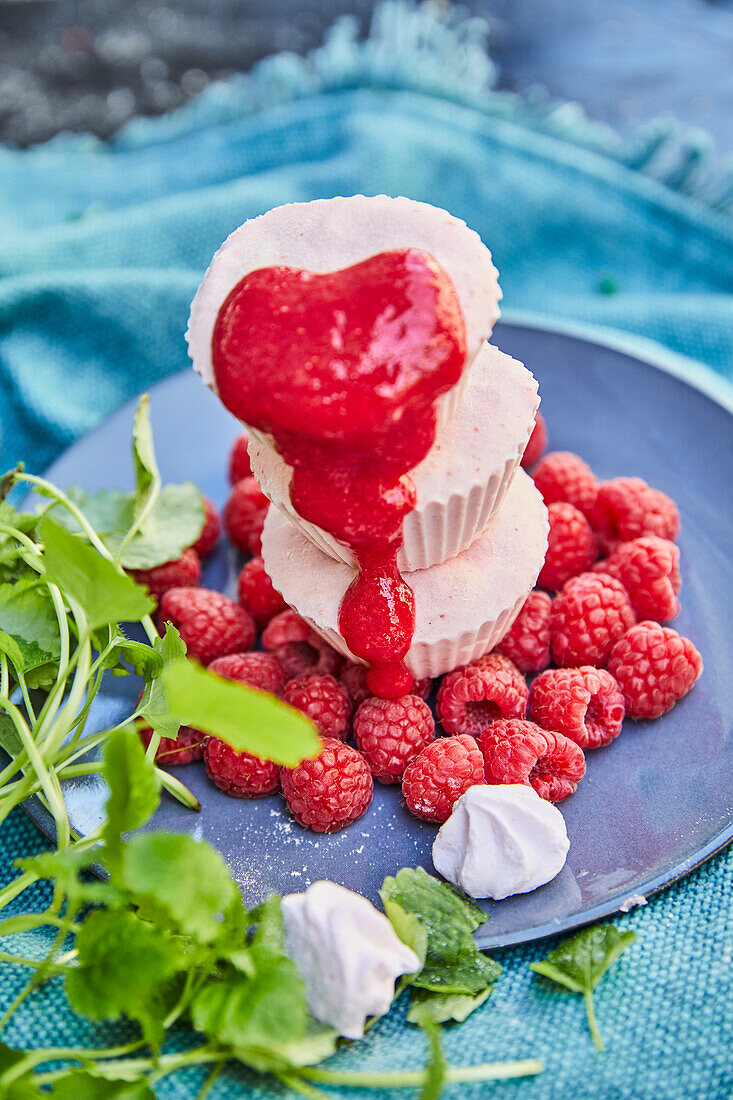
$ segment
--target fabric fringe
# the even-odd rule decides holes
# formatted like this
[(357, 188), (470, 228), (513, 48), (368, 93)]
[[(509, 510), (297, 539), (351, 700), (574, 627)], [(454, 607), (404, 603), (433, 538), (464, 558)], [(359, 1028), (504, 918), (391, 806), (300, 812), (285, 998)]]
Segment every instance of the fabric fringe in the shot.
[(471, 106), (493, 116), (605, 156), (725, 215), (733, 217), (733, 162), (719, 163), (709, 136), (668, 119), (653, 120), (625, 138), (605, 124), (590, 120), (580, 105), (552, 98), (544, 88), (535, 85), (518, 94), (496, 89), (497, 69), (488, 52), (489, 26), (485, 20), (440, 0), (381, 0), (374, 8), (368, 36), (360, 39), (360, 22), (353, 16), (343, 16), (334, 23), (322, 45), (304, 57), (284, 51), (257, 62), (249, 72), (211, 85), (201, 96), (166, 116), (134, 119), (107, 143), (82, 135), (59, 135), (46, 146), (77, 144), (80, 150), (122, 149), (170, 141), (208, 126), (227, 123), (273, 106), (325, 92), (351, 89), (363, 86), (414, 91)]

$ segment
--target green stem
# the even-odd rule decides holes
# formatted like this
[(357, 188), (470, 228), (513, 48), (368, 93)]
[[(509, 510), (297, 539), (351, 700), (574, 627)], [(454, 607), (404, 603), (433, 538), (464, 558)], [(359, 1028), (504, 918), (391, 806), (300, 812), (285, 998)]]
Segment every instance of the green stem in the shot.
[(17, 481), (24, 481), (41, 489), (44, 494), (51, 497), (66, 508), (74, 518), (98, 553), (109, 561), (114, 562), (113, 557), (81, 510), (70, 499), (64, 492), (45, 479), (41, 477), (23, 472), (17, 475)]
[(328, 1095), (321, 1089), (303, 1080), (301, 1080), (289, 1073), (279, 1072), (275, 1074), (282, 1083), (295, 1092), (309, 1100), (329, 1100)]
[(152, 475), (150, 487), (143, 506), (138, 513), (133, 523), (122, 540), (115, 556), (115, 565), (121, 568), (123, 552), (140, 529), (150, 514), (159, 496), (161, 487), (161, 478), (157, 469)]
[[(98, 773), (103, 770), (103, 761), (97, 761), (88, 763), (66, 766), (63, 762), (54, 769), (57, 776), (64, 779)], [(15, 794), (21, 790), (20, 801), (25, 801), (25, 799), (37, 793), (40, 789), (40, 782), (36, 781), (29, 787), (25, 786), (20, 780), (6, 785), (3, 793)]]
[[(335, 1071), (310, 1067), (304, 1067), (290, 1072), (313, 1082), (349, 1087), (369, 1087), (383, 1089), (389, 1088), (420, 1087), (426, 1083), (426, 1071), (364, 1072)], [(493, 1080), (501, 1080), (538, 1074), (544, 1069), (543, 1064), (535, 1059), (519, 1061), (487, 1063), (466, 1067), (447, 1068), (445, 1080), (445, 1084), (471, 1083)]]
[(214, 1065), (207, 1077), (202, 1087), (198, 1092), (196, 1100), (204, 1100), (217, 1080), (223, 1068), (223, 1063), (219, 1063)]
[(56, 927), (63, 932), (64, 936), (78, 931), (80, 926), (69, 919), (55, 916), (46, 912), (39, 914), (22, 914), (7, 918), (0, 923), (0, 936), (13, 935), (46, 926)]
[(199, 801), (185, 786), (182, 782), (163, 769), (156, 767), (155, 770), (163, 788), (185, 807), (198, 812), (202, 809)]
[(592, 1038), (597, 1051), (601, 1052), (605, 1050), (605, 1046), (600, 1032), (595, 1012), (592, 989), (584, 991), (584, 1000), (589, 1027)]
[(20, 738), (29, 760), (36, 774), (37, 780), (47, 799), (57, 825), (57, 829), (60, 837), (64, 834), (63, 822), (66, 817), (66, 811), (63, 798), (59, 798), (59, 792), (37, 746), (30, 729), (16, 706), (6, 697), (0, 697), (0, 704), (10, 717)]
[(59, 667), (55, 682), (48, 694), (38, 718), (40, 735), (43, 736), (45, 729), (50, 727), (57, 712), (64, 694), (65, 686), (72, 667), (70, 660), (70, 638), (67, 614), (61, 593), (57, 586), (48, 582), (47, 587), (56, 615), (59, 628), (60, 646)]
[[(27, 1052), (22, 1060), (13, 1064), (0, 1078), (1, 1083), (6, 1085), (17, 1079), (35, 1066), (51, 1061), (113, 1060), (134, 1052), (146, 1045), (144, 1040), (136, 1040), (126, 1044), (105, 1049), (73, 1048), (66, 1047), (46, 1048)], [(65, 1068), (39, 1076), (34, 1079), (39, 1084), (54, 1079), (68, 1072)]]
[(31, 725), (35, 725), (36, 719), (35, 711), (29, 693), (24, 673), (17, 669), (15, 671), (17, 681), (20, 688), (25, 708), (31, 723)]
[(41, 554), (37, 544), (28, 536), (16, 528), (5, 524), (0, 524), (0, 532), (8, 535), (13, 538), (23, 547), (30, 557), (30, 562), (23, 554), (23, 559), (36, 571), (42, 574), (44, 570)]

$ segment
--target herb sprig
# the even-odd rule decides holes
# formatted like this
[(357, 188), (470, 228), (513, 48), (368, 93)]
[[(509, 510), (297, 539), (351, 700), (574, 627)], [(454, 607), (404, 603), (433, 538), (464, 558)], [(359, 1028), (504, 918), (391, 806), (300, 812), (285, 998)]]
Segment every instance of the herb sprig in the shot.
[[(0, 771), (0, 822), (27, 797), (37, 794), (55, 818), (57, 849), (19, 862), (20, 876), (0, 892), (0, 932), (3, 962), (30, 970), (30, 980), (4, 1012), (0, 1026), (7, 1023), (31, 991), (50, 978), (61, 978), (72, 1009), (93, 1020), (130, 1019), (140, 1027), (138, 1040), (102, 1051), (67, 1048), (23, 1052), (0, 1045), (0, 1095), (16, 1098), (151, 1100), (156, 1081), (182, 1067), (208, 1068), (206, 1091), (227, 1061), (237, 1060), (259, 1073), (269, 1073), (305, 1096), (322, 1096), (321, 1085), (419, 1086), (424, 1100), (437, 1098), (445, 1083), (494, 1080), (540, 1072), (542, 1066), (533, 1060), (450, 1069), (445, 1063), (437, 1021), (462, 1018), (488, 994), (499, 969), (477, 951), (470, 934), (483, 917), (476, 907), (421, 871), (406, 871), (385, 883), (384, 897), (400, 935), (419, 940), (423, 968), (412, 979), (415, 1001), (409, 1017), (427, 1033), (428, 1067), (407, 1073), (346, 1074), (318, 1065), (336, 1050), (338, 1036), (308, 1016), (303, 980), (285, 952), (279, 897), (248, 912), (219, 854), (190, 836), (146, 829), (164, 788), (192, 809), (198, 804), (181, 783), (153, 763), (160, 736), (175, 737), (181, 724), (191, 724), (242, 749), (290, 766), (318, 751), (318, 738), (310, 721), (275, 698), (220, 679), (187, 660), (183, 640), (170, 625), (161, 639), (151, 619), (152, 600), (125, 570), (159, 565), (195, 541), (204, 519), (201, 498), (195, 487), (162, 487), (144, 397), (135, 416), (132, 445), (137, 488), (130, 494), (65, 491), (19, 467), (0, 479), (0, 743), (11, 759)], [(104, 824), (84, 838), (73, 834), (64, 799), (64, 780), (98, 772), (109, 787)], [(145, 691), (130, 715), (109, 729), (90, 729), (92, 705), (106, 674), (143, 676)], [(53, 899), (46, 912), (2, 915), (7, 906), (39, 879), (54, 882)], [(12, 937), (43, 926), (57, 933), (46, 957), (38, 960), (18, 955)], [(165, 1049), (171, 1027), (192, 1024), (203, 1040), (184, 1053)], [(6, 498), (15, 485), (28, 485), (42, 504), (37, 512), (17, 510)], [(146, 753), (134, 727), (143, 720), (154, 730)], [(128, 622), (139, 623), (147, 642), (129, 637)], [(104, 868), (103, 882), (87, 875), (91, 866)]]
[(532, 970), (564, 988), (583, 996), (590, 1032), (597, 1050), (601, 1052), (605, 1049), (596, 1018), (593, 997), (593, 992), (598, 982), (619, 957), (637, 938), (632, 930), (621, 932), (613, 925), (598, 925), (583, 930), (566, 940), (548, 955), (546, 960), (529, 964)]
[[(364, 1084), (377, 1088), (422, 1085), (424, 1100), (434, 1100), (451, 1081), (486, 1081), (538, 1073), (542, 1065), (532, 1060), (450, 1069), (445, 1063), (436, 1022), (427, 1014), (416, 1018), (429, 1040), (430, 1058), (426, 1069), (407, 1073), (345, 1074), (317, 1065), (337, 1050), (338, 1035), (309, 1017), (303, 980), (285, 951), (280, 898), (274, 895), (248, 912), (219, 854), (209, 845), (184, 834), (137, 830), (148, 822), (159, 802), (160, 777), (133, 729), (121, 727), (107, 738), (103, 768), (109, 789), (105, 823), (94, 845), (84, 841), (19, 862), (27, 882), (51, 877), (59, 888), (47, 912), (0, 921), (0, 936), (45, 924), (59, 929), (62, 938), (43, 962), (22, 961), (36, 972), (27, 989), (53, 975), (62, 975), (68, 1000), (75, 1011), (93, 1020), (131, 1019), (140, 1026), (140, 1040), (108, 1050), (0, 1051), (0, 1095), (13, 1084), (19, 1097), (41, 1097), (40, 1086), (50, 1086), (52, 1097), (75, 1095), (128, 1096), (113, 1089), (137, 1085), (129, 1096), (148, 1096), (157, 1080), (183, 1066), (218, 1067), (233, 1059), (260, 1073), (268, 1073), (306, 1095), (320, 1095), (319, 1085)], [(165, 1052), (167, 1032), (180, 1021), (191, 1024), (204, 1041), (184, 1053)], [(96, 882), (81, 874), (93, 864), (102, 865), (108, 877)], [(80, 1068), (41, 1069), (50, 1060), (76, 1062)], [(449, 888), (431, 879), (435, 897)], [(459, 909), (447, 923), (462, 923)], [(443, 967), (448, 981), (450, 962)]]

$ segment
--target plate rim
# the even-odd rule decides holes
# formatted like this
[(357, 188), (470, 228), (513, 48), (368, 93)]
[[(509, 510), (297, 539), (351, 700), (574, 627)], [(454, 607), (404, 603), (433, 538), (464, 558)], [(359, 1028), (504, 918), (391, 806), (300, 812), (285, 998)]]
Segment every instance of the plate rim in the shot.
[[(587, 324), (545, 317), (521, 311), (505, 310), (499, 322), (501, 328), (539, 332), (562, 336), (577, 343), (603, 347), (629, 357), (672, 377), (709, 400), (733, 418), (733, 385), (724, 377), (703, 363), (676, 353), (647, 338)], [(639, 894), (629, 895), (626, 889), (569, 919), (542, 922), (522, 931), (494, 937), (490, 935), (490, 921), (474, 934), (481, 950), (495, 950), (532, 944), (553, 936), (568, 934), (607, 917), (644, 906), (650, 898), (677, 883), (727, 848), (733, 841), (733, 819), (729, 824), (692, 855), (676, 863), (647, 882), (639, 884)], [(35, 795), (20, 804), (23, 811), (48, 839), (56, 841), (53, 819)], [(102, 421), (64, 448), (44, 472), (44, 476), (70, 449), (104, 431), (107, 421), (137, 401), (134, 396), (109, 412)], [(190, 368), (185, 368), (157, 381), (148, 389), (151, 394), (189, 373)]]

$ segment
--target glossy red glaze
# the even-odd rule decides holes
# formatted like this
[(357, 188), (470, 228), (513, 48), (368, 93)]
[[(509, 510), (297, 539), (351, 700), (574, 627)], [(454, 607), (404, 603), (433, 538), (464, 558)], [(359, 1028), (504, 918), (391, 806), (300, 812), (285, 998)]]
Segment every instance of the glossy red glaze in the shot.
[(435, 400), (458, 382), (465, 362), (465, 327), (456, 292), (445, 270), (428, 254), (412, 249), (385, 252), (340, 271), (321, 275), (285, 267), (263, 268), (246, 275), (228, 296), (216, 318), (212, 350), (217, 389), (225, 406), (243, 421), (272, 435), (285, 461), (294, 468), (290, 497), (297, 512), (350, 547), (361, 569), (342, 601), (338, 625), (352, 652), (370, 662), (369, 686), (376, 695), (395, 696), (408, 692), (413, 680), (402, 662), (414, 634), (414, 596), (396, 566), (404, 518), (415, 506), (415, 487), (408, 473), (425, 457), (435, 438)]

